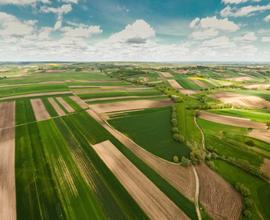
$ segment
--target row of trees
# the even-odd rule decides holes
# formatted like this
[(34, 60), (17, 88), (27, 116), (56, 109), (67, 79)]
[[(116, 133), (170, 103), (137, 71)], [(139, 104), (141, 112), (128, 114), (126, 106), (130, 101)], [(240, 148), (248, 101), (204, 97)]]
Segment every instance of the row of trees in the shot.
[(244, 207), (243, 206), (242, 213), (243, 219), (250, 219), (252, 218), (252, 214), (251, 209), (254, 208), (254, 203), (251, 197), (250, 198), (251, 192), (250, 194), (250, 189), (248, 188), (243, 184), (238, 182), (237, 184), (236, 182), (235, 189), (242, 195), (242, 199)]

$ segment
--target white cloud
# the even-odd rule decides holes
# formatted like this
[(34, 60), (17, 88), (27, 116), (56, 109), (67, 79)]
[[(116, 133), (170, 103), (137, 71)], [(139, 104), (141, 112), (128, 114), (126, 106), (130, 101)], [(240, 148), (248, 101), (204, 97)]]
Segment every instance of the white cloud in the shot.
[(223, 0), (221, 1), (225, 4), (239, 4), (244, 3), (250, 1), (255, 2), (259, 2), (262, 0)]
[(236, 31), (240, 29), (240, 27), (232, 21), (228, 20), (228, 18), (220, 19), (219, 19), (215, 16), (211, 17), (208, 17), (200, 19), (197, 18), (193, 20), (190, 24), (190, 27), (195, 28), (195, 27), (200, 28), (207, 29), (205, 28), (210, 28), (218, 30), (232, 32)]
[(239, 37), (235, 37), (234, 40), (239, 42), (242, 43), (249, 43), (257, 40), (257, 37), (254, 32), (249, 32)]
[(100, 26), (88, 26), (81, 24), (80, 24), (76, 26), (78, 27), (71, 27), (69, 26), (61, 28), (61, 31), (65, 37), (72, 38), (88, 38), (92, 36), (94, 34), (99, 34), (103, 32)]
[(71, 4), (65, 4), (60, 7), (56, 8), (44, 6), (40, 8), (41, 12), (48, 13), (53, 13), (57, 15), (57, 19), (55, 24), (54, 27), (55, 30), (60, 29), (62, 27), (63, 19), (63, 15), (68, 13), (72, 11), (72, 7)]
[(217, 30), (213, 29), (204, 29), (206, 30), (198, 31), (194, 31), (191, 35), (192, 38), (196, 40), (203, 40), (215, 37), (220, 33)]
[(270, 4), (266, 5), (252, 5), (246, 6), (239, 8), (233, 8), (230, 6), (226, 6), (220, 13), (221, 16), (226, 17), (236, 17), (251, 16), (255, 15), (256, 12), (261, 12), (265, 11), (270, 10)]
[(140, 43), (144, 43), (149, 39), (153, 38), (155, 35), (155, 31), (148, 23), (141, 19), (139, 20), (137, 20), (132, 24), (127, 25), (124, 29), (124, 30), (121, 31), (112, 35), (111, 36), (108, 40), (111, 42), (131, 43), (137, 44)]
[(79, 0), (62, 0), (63, 3), (69, 3), (74, 4), (78, 4)]
[(268, 42), (270, 42), (270, 36), (264, 36), (266, 37), (262, 37), (261, 41), (265, 43)]
[(264, 20), (266, 22), (270, 22), (270, 15), (269, 15), (265, 17)]
[(21, 21), (16, 17), (10, 14), (8, 14), (4, 12), (0, 12), (0, 36), (4, 37), (5, 36), (22, 36), (30, 34), (33, 32), (36, 21), (32, 20), (25, 21)]
[(39, 2), (46, 3), (46, 4), (50, 3), (50, 0), (0, 0), (0, 5), (12, 4), (13, 5), (29, 5)]
[(207, 41), (204, 41), (202, 44), (203, 47), (207, 47), (219, 49), (226, 48), (224, 49), (230, 48), (235, 46), (235, 44), (226, 36), (221, 36)]

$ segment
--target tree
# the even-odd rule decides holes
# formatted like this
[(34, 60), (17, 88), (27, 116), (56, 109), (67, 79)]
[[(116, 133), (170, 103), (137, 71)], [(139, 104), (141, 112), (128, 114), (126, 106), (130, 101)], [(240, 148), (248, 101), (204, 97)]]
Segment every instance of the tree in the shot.
[(181, 159), (181, 165), (185, 167), (187, 167), (191, 165), (191, 161), (187, 158), (183, 156)]
[(245, 218), (250, 219), (252, 218), (252, 213), (249, 209), (245, 209), (247, 210), (244, 210), (243, 214)]
[(173, 162), (178, 163), (179, 163), (179, 157), (175, 155), (173, 157)]

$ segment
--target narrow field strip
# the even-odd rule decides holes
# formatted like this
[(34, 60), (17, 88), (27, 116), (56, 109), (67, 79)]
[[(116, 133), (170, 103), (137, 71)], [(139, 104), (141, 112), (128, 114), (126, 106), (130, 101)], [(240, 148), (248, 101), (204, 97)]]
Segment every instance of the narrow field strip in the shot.
[(267, 127), (265, 123), (263, 123), (252, 121), (249, 119), (231, 116), (224, 115), (212, 113), (204, 111), (200, 111), (199, 113), (199, 117), (205, 120), (222, 124), (238, 127), (248, 128), (261, 129), (267, 129)]
[(53, 106), (54, 110), (57, 112), (58, 116), (62, 116), (66, 114), (65, 113), (54, 99), (55, 98), (49, 97), (51, 98), (48, 98), (49, 103)]
[(15, 178), (15, 120), (15, 102), (5, 102), (0, 104), (0, 219), (7, 220), (16, 220), (16, 201)]
[(76, 111), (61, 97), (56, 97), (57, 101), (63, 106), (68, 113), (71, 113)]
[(105, 141), (103, 142), (92, 146), (95, 150), (99, 156), (104, 162), (107, 166), (114, 174), (130, 194), (137, 202), (151, 219), (190, 219), (162, 192), (137, 168), (109, 141)]
[(263, 129), (265, 130), (259, 129), (254, 129), (250, 132), (249, 132), (248, 136), (254, 138), (265, 142), (270, 144), (270, 130), (268, 129)]
[(34, 113), (35, 117), (37, 121), (47, 120), (51, 118), (51, 117), (47, 111), (45, 106), (41, 99), (31, 99), (31, 103)]
[(161, 107), (168, 106), (172, 105), (172, 101), (169, 99), (165, 99), (161, 100), (139, 100), (115, 102), (111, 103), (106, 103), (96, 104), (90, 105), (93, 110), (99, 113), (114, 112), (125, 111), (138, 109), (155, 108)]
[(63, 92), (53, 92), (39, 93), (35, 93), (22, 95), (12, 96), (1, 98), (0, 99), (1, 100), (19, 99), (20, 98), (35, 97), (45, 96), (58, 95), (72, 94), (72, 92), (70, 91), (65, 91)]
[(173, 88), (178, 89), (183, 89), (183, 87), (175, 80), (167, 80), (168, 82)]
[(81, 97), (75, 96), (70, 96), (71, 101), (72, 100), (79, 105), (82, 109), (86, 109), (89, 108), (88, 104), (86, 103), (81, 99), (79, 98)]

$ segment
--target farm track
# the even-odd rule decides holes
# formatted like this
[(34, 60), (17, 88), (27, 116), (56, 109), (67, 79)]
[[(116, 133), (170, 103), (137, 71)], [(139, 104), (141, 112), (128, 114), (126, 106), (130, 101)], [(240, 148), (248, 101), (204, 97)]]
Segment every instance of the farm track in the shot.
[(194, 202), (194, 197), (196, 188), (196, 184), (193, 172), (191, 167), (187, 168), (182, 167), (177, 164), (168, 161), (156, 156), (142, 148), (126, 136), (111, 126), (105, 121), (94, 111), (90, 108), (87, 113), (96, 120), (112, 135), (125, 146), (129, 149), (149, 166), (185, 196)]
[(189, 219), (183, 211), (181, 210), (159, 189), (133, 164), (108, 140), (103, 142), (92, 146), (99, 156), (103, 161), (106, 165), (118, 179), (142, 209), (143, 209), (150, 219), (185, 219)]
[(15, 123), (15, 102), (5, 102), (0, 104), (0, 163), (0, 219), (7, 220), (16, 220), (16, 200), (15, 177), (15, 127), (14, 129)]
[(89, 107), (87, 103), (86, 103), (81, 99), (77, 96), (73, 95), (75, 96), (70, 96), (71, 99), (76, 103), (83, 109), (88, 109)]

